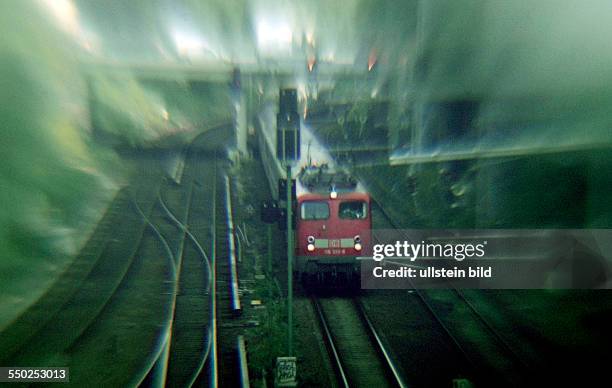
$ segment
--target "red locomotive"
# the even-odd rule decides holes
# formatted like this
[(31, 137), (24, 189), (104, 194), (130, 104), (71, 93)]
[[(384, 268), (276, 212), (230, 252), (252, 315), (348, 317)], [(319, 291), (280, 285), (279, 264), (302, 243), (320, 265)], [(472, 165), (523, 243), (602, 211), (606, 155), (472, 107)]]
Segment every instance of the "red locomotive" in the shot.
[(370, 196), (366, 193), (359, 190), (357, 182), (344, 171), (333, 171), (325, 165), (318, 167), (311, 166), (303, 168), (297, 176), (302, 193), (298, 192), (296, 214), (296, 263), (295, 268), (305, 282), (315, 281), (319, 283), (332, 284), (336, 282), (349, 281), (358, 279), (359, 268), (356, 258), (363, 255), (370, 243), (371, 219)]

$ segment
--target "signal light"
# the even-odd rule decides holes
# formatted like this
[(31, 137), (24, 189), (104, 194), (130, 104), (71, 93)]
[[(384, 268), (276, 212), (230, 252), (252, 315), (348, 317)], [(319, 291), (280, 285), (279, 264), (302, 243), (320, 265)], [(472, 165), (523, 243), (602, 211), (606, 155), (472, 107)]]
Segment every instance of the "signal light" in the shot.
[(315, 240), (315, 237), (313, 236), (308, 236), (307, 238), (307, 242), (310, 244), (314, 244)]
[(362, 246), (361, 243), (355, 243), (354, 248), (356, 251), (360, 251), (362, 250)]
[(315, 249), (315, 248), (314, 244), (310, 243), (309, 245), (308, 243), (307, 249), (309, 252), (313, 252)]

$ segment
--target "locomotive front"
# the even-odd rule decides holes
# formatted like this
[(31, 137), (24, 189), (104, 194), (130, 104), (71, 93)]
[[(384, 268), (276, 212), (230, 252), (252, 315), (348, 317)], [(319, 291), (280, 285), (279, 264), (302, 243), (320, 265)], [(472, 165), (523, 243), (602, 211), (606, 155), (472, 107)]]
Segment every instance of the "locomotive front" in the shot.
[[(359, 280), (359, 270), (357, 258), (364, 255), (370, 243), (371, 219), (370, 197), (367, 193), (355, 191), (353, 185), (344, 188), (332, 179), (322, 179), (327, 183), (331, 183), (329, 191), (325, 192), (317, 191), (312, 185), (306, 184), (312, 191), (298, 196), (296, 220), (296, 236), (297, 240), (296, 249), (296, 269), (305, 283), (334, 284)], [(338, 175), (333, 175), (337, 180)]]

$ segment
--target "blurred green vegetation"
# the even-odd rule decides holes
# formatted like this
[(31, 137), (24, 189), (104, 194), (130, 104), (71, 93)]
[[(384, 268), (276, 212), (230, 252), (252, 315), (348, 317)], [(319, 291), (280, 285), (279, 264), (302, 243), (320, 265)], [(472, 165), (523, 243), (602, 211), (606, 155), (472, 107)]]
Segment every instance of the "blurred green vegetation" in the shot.
[[(598, 116), (590, 117), (581, 111), (573, 115), (566, 111), (560, 116), (557, 104), (547, 111), (511, 99), (505, 106), (502, 101), (486, 100), (484, 111), (471, 109), (472, 104), (448, 102), (421, 109), (431, 117), (424, 126), (417, 128), (420, 133), (414, 140), (410, 125), (393, 119), (397, 101), (386, 103), (373, 99), (326, 107), (327, 112), (318, 115), (323, 121), (314, 126), (319, 137), (332, 149), (347, 149), (335, 155), (341, 163), (348, 163), (396, 224), (406, 228), (606, 228), (612, 226), (612, 203), (608, 200), (612, 183), (612, 151), (606, 149), (611, 133), (604, 130), (605, 122)], [(387, 161), (388, 153), (375, 158), (377, 147), (384, 146), (388, 140), (389, 153), (398, 143), (404, 147), (396, 153), (406, 155), (407, 164), (393, 166)], [(596, 99), (591, 96), (587, 105), (581, 104), (581, 109), (592, 109), (597, 113), (607, 101), (604, 95)], [(490, 115), (493, 105), (500, 111), (494, 122)], [(517, 156), (507, 156), (497, 150), (509, 151)], [(575, 96), (574, 101), (582, 101), (584, 96)], [(510, 115), (508, 109), (517, 111), (517, 115)], [(419, 158), (413, 163), (410, 159), (413, 155)], [(564, 106), (572, 105), (566, 100)]]
[(150, 82), (141, 80), (128, 71), (110, 73), (83, 61), (92, 49), (77, 21), (69, 19), (59, 24), (44, 3), (11, 1), (0, 3), (0, 76), (2, 80), (0, 112), (1, 153), (0, 178), (0, 278), (0, 331), (43, 294), (71, 262), (119, 188), (128, 182), (129, 168), (115, 152), (114, 147), (119, 145), (129, 147), (149, 145), (180, 132), (188, 140), (205, 124), (231, 118), (228, 86), (221, 84), (192, 84), (185, 82)]
[(184, 80), (170, 81), (138, 80), (132, 75), (128, 73), (110, 75), (109, 74), (95, 74), (89, 78), (91, 92), (89, 104), (92, 114), (92, 124), (98, 140), (112, 145), (125, 144), (132, 146), (141, 146), (159, 144), (161, 139), (170, 136), (178, 136), (177, 142), (185, 143), (192, 139), (198, 131), (219, 123), (231, 120), (230, 99), (227, 85), (223, 83), (197, 82), (188, 82)]
[(35, 4), (11, 2), (0, 5), (0, 76), (4, 81), (1, 89), (0, 122), (2, 164), (0, 166), (0, 201), (3, 205), (0, 209), (0, 329), (40, 296), (79, 248), (92, 225), (116, 189), (114, 171), (120, 172), (115, 158), (107, 150), (94, 148), (89, 135), (87, 109), (82, 105), (86, 98), (86, 86), (79, 74), (78, 64), (72, 54), (73, 45), (42, 16)]

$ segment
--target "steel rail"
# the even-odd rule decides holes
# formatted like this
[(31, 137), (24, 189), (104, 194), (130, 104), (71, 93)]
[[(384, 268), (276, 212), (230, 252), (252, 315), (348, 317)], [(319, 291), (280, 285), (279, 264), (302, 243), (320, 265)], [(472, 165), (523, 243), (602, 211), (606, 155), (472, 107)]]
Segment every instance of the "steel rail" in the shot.
[[(163, 368), (162, 371), (161, 380), (165, 386), (167, 382), (167, 373), (170, 356), (172, 334), (173, 330), (173, 325), (175, 317), (178, 292), (178, 284), (180, 284), (180, 278), (182, 266), (185, 239), (186, 233), (184, 233), (181, 239), (175, 260), (177, 268), (175, 279), (176, 288), (173, 294), (173, 297), (171, 309), (171, 319), (168, 338), (166, 344), (167, 349), (164, 352)], [(188, 222), (190, 208), (193, 191), (193, 181), (190, 188), (185, 211), (185, 222)]]
[[(419, 289), (416, 288), (411, 280), (407, 279), (411, 286), (413, 291), (430, 314), (442, 329), (446, 335), (452, 342), (454, 346), (467, 361), (473, 369), (477, 369), (476, 363), (473, 359), (463, 347), (455, 336), (451, 332), (443, 321)], [(389, 224), (396, 230), (397, 226), (391, 219), (379, 202), (373, 199), (373, 201)]]
[(224, 177), (225, 189), (226, 220), (228, 228), (229, 257), (230, 275), (232, 312), (239, 314), (242, 309), (238, 289), (238, 282), (236, 252), (235, 232), (233, 218), (231, 196), (231, 191), (229, 178), (226, 174)]
[(333, 358), (334, 364), (334, 368), (339, 376), (343, 386), (346, 388), (350, 387), (347, 376), (338, 351), (332, 335), (330, 330), (324, 313), (317, 298), (313, 296), (311, 299), (312, 302), (324, 332), (325, 336), (324, 338), (327, 345)]
[[(509, 344), (497, 331), (465, 296), (459, 289), (449, 283), (449, 288), (468, 308), (478, 320), (493, 337), (503, 349), (513, 359), (524, 368), (529, 368), (525, 361)], [(476, 363), (464, 348), (436, 312), (432, 305), (427, 300), (420, 290), (416, 288), (410, 279), (408, 280), (412, 286), (412, 290), (419, 298), (423, 304), (453, 342), (455, 346), (462, 354), (470, 364), (474, 370), (478, 369)], [(396, 229), (397, 226), (391, 219), (379, 202), (374, 200), (375, 203), (387, 221)]]
[(212, 235), (211, 254), (211, 298), (211, 318), (212, 352), (212, 357), (210, 365), (210, 386), (214, 388), (218, 388), (218, 352), (217, 329), (216, 300), (216, 226), (216, 213), (217, 205), (216, 201), (217, 185), (217, 176), (216, 153), (215, 151), (213, 169), (213, 183), (211, 231)]
[(189, 230), (183, 223), (181, 223), (169, 209), (165, 203), (160, 193), (159, 200), (160, 204), (171, 220), (176, 224), (178, 228), (185, 232), (189, 238), (196, 247), (207, 267), (208, 278), (208, 282), (206, 290), (208, 292), (210, 291), (211, 277), (211, 264), (208, 256), (203, 248), (197, 239)]
[(377, 349), (378, 351), (386, 361), (385, 364), (394, 378), (394, 380), (398, 387), (403, 388), (407, 388), (408, 386), (403, 380), (391, 357), (389, 353), (386, 349), (378, 332), (375, 328), (365, 310), (362, 302), (355, 297), (353, 300), (356, 306), (360, 316), (368, 329), (369, 332), (374, 341), (377, 345)]
[(472, 312), (480, 321), (483, 325), (496, 339), (506, 351), (507, 353), (511, 354), (514, 359), (524, 368), (528, 368), (528, 365), (525, 361), (509, 344), (505, 339), (489, 322), (476, 308), (467, 298), (460, 290), (453, 287), (452, 289), (457, 296), (465, 303)]
[[(134, 386), (140, 386), (147, 376), (155, 367), (155, 366), (168, 351), (172, 325), (173, 315), (171, 310), (164, 325), (164, 340), (162, 345), (152, 358), (148, 367), (144, 368), (144, 372), (140, 374), (140, 377), (134, 381)], [(176, 295), (178, 286), (177, 280), (177, 270), (174, 256), (166, 240), (158, 229), (142, 211), (136, 202), (134, 201), (134, 205), (137, 211), (150, 228), (152, 229), (158, 238), (163, 244), (171, 264), (173, 284), (172, 291), (173, 295)], [(165, 379), (165, 365), (158, 375), (154, 376), (153, 386), (163, 386), (163, 382)]]
[(187, 387), (191, 388), (195, 383), (202, 371), (210, 354), (212, 345), (211, 337), (212, 335), (212, 329), (209, 327), (205, 351), (200, 358), (200, 361), (191, 378), (187, 386)]
[(239, 335), (237, 338), (237, 347), (239, 364), (240, 376), (240, 386), (243, 388), (250, 388), (250, 384), (249, 377), (247, 357), (245, 340), (243, 335)]

